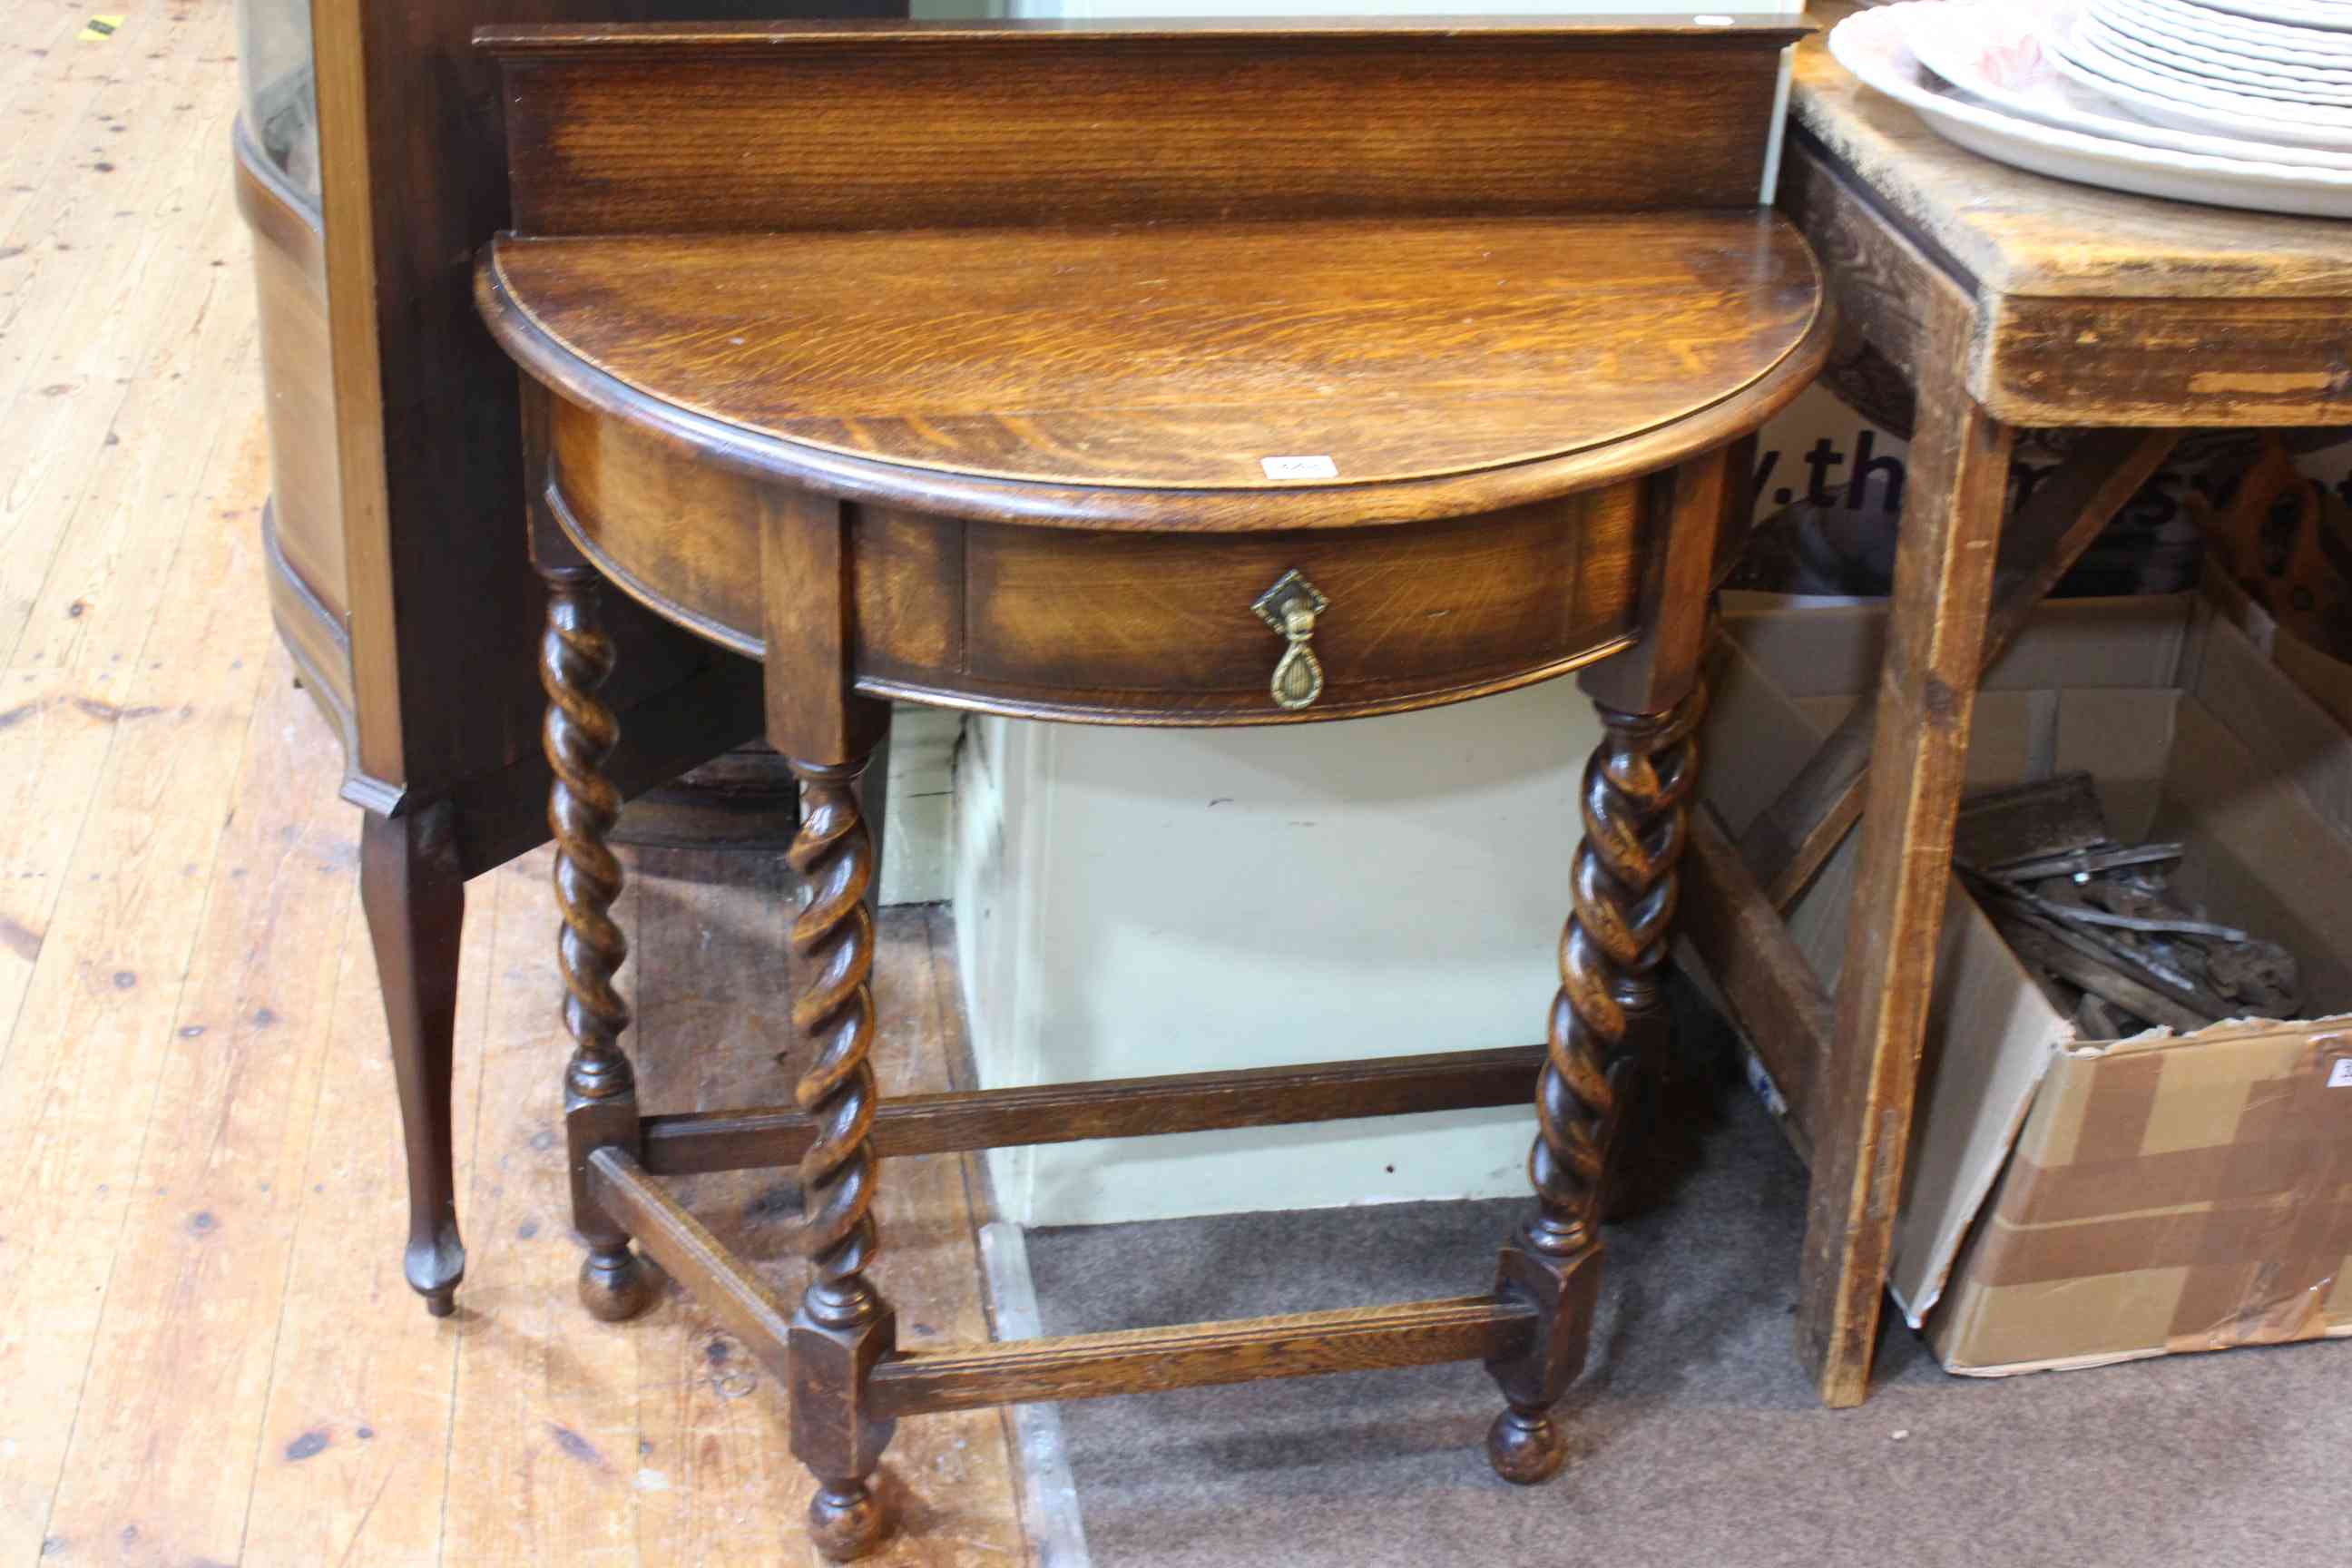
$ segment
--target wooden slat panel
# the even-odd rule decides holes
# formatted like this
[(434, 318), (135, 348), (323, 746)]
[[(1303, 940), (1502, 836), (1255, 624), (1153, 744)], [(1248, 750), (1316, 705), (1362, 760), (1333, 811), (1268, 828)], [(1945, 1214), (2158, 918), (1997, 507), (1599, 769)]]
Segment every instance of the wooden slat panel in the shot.
[(759, 1357), (780, 1384), (789, 1384), (791, 1371), (788, 1341), (792, 1310), (750, 1268), (720, 1244), (704, 1225), (660, 1188), (626, 1151), (609, 1146), (591, 1153), (590, 1164), (598, 1204), (622, 1226), (637, 1244)]
[(1778, 914), (1706, 806), (1691, 813), (1689, 842), (1682, 866), (1685, 885), (1675, 923), (1677, 935), (1689, 942), (1789, 1109), (1785, 1127), (1802, 1157), (1811, 1160), (1818, 1082), (1829, 1052), (1834, 1016), (1832, 1000)]
[(2067, 300), (1999, 298), (1990, 300), (1984, 340), (1969, 390), (1994, 416), (2020, 425), (2159, 426), (2176, 429), (2201, 426), (2327, 426), (2352, 423), (2352, 297), (2314, 299)]
[(1771, 23), (1717, 30), (1378, 26), (1368, 30), (1216, 26), (1073, 31), (997, 26), (893, 30), (602, 29), (558, 35), (522, 27), (482, 30), (506, 58), (516, 227), (539, 234), (752, 231), (1495, 214), (1750, 205), (1756, 198), (1780, 50), (1796, 30)]
[[(897, 1156), (1214, 1129), (1229, 1129), (1514, 1104), (1529, 1100), (1543, 1048), (1532, 1046), (1501, 1049), (886, 1099), (879, 1108), (871, 1139), (877, 1156)], [(646, 1169), (656, 1173), (688, 1173), (795, 1163), (814, 1138), (814, 1120), (793, 1108), (648, 1116), (643, 1124), (641, 1158)]]
[(1925, 345), (1928, 311), (1966, 305), (1969, 291), (1912, 243), (1882, 220), (1867, 197), (1843, 176), (1814, 139), (1794, 125), (1790, 128), (1776, 205), (1804, 232), (1837, 304), (1842, 330), (1871, 344), (1895, 364), (1916, 376)]
[(1533, 1331), (1536, 1314), (1531, 1304), (1491, 1297), (1468, 1297), (1365, 1309), (1349, 1309), (1166, 1328), (1116, 1331), (1003, 1344), (965, 1345), (901, 1356), (876, 1367), (871, 1386), (878, 1410), (890, 1416), (1042, 1400), (1060, 1400), (1333, 1373), (1430, 1364), (1512, 1353)]

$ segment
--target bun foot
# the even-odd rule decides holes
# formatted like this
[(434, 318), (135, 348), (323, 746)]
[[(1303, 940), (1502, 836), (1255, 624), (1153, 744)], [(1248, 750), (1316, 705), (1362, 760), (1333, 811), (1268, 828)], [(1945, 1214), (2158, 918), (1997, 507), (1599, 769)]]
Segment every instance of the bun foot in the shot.
[(872, 1552), (888, 1533), (890, 1520), (883, 1504), (862, 1480), (821, 1486), (807, 1510), (811, 1537), (821, 1553), (831, 1562), (848, 1562)]
[(466, 1258), (452, 1219), (445, 1215), (442, 1223), (414, 1233), (404, 1256), (404, 1271), (408, 1284), (422, 1299), (429, 1316), (445, 1319), (455, 1313), (455, 1292), (464, 1278)]
[(579, 1299), (591, 1316), (600, 1321), (614, 1323), (635, 1317), (649, 1306), (654, 1295), (652, 1272), (626, 1244), (618, 1247), (593, 1248), (583, 1261), (578, 1281)]
[(1491, 1426), (1487, 1438), (1487, 1451), (1491, 1466), (1500, 1478), (1516, 1485), (1536, 1485), (1557, 1476), (1566, 1460), (1567, 1444), (1559, 1428), (1546, 1413), (1506, 1409)]

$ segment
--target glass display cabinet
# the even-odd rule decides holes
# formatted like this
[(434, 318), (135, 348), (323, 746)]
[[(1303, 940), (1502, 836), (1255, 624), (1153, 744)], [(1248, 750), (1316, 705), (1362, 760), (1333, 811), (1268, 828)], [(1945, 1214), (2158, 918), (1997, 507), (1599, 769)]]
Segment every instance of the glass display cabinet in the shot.
[[(527, 559), (522, 509), (537, 501), (523, 463), (516, 373), (483, 331), (470, 299), (473, 257), (507, 218), (506, 162), (494, 71), (469, 41), (480, 23), (904, 15), (903, 4), (746, 4), (732, 0), (237, 0), (244, 98), (234, 141), (237, 199), (251, 233), (273, 476), (262, 527), (273, 618), (308, 690), (342, 736), (346, 798), (363, 809), (361, 889), (384, 994), (408, 1159), (411, 1204), (405, 1275), (436, 1315), (449, 1312), (463, 1268), (452, 1181), (450, 1060), (465, 880), (545, 842), (548, 770), (539, 749), (544, 700), (532, 670), (542, 592)], [(627, 735), (614, 776), (633, 797), (737, 747), (761, 731), (758, 666), (624, 605), (611, 621), (622, 669), (611, 689)]]

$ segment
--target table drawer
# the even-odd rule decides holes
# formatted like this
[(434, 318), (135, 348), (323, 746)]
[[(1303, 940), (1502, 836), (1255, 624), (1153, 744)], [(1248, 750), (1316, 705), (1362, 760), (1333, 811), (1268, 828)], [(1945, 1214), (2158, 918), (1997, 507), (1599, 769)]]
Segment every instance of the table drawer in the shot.
[[(1402, 707), (1444, 693), (1475, 694), (1555, 672), (1622, 639), (1635, 625), (1641, 487), (1627, 483), (1495, 513), (1398, 527), (1248, 534), (1090, 531), (982, 523), (947, 524), (906, 513), (867, 512), (859, 526), (861, 673), (907, 696), (961, 692), (970, 705), (1060, 716), (1208, 722), (1334, 717)], [(1277, 702), (1271, 682), (1291, 642), (1255, 608), (1262, 595), (1296, 571), (1324, 600), (1306, 645), (1322, 673), (1310, 701)], [(961, 581), (960, 614), (908, 617), (909, 564), (929, 555), (933, 563), (915, 574)]]

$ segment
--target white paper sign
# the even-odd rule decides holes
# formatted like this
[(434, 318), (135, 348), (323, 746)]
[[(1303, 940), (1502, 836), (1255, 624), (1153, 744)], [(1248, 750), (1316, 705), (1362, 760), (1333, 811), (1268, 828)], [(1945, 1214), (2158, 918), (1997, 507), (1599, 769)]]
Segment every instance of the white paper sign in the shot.
[(1272, 479), (1337, 479), (1339, 471), (1333, 458), (1326, 455), (1266, 457), (1260, 460), (1266, 478)]
[(2336, 1058), (2333, 1064), (2327, 1081), (2328, 1088), (2352, 1088), (2352, 1057)]

